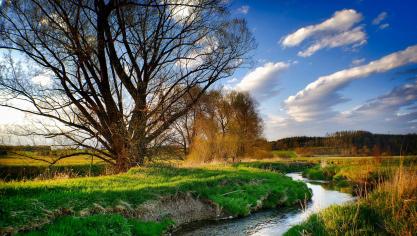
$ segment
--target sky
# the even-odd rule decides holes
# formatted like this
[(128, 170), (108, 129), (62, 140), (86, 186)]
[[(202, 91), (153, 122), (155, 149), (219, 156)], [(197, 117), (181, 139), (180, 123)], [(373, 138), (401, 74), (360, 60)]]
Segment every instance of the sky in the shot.
[[(264, 135), (269, 140), (292, 136), (307, 135), (319, 136), (341, 130), (365, 130), (377, 133), (417, 133), (417, 13), (417, 1), (413, 0), (390, 1), (386, 0), (320, 0), (310, 1), (304, 0), (229, 0), (230, 11), (233, 16), (246, 19), (258, 45), (251, 53), (251, 65), (240, 69), (231, 77), (219, 83), (226, 88), (247, 91), (257, 100), (264, 125)], [(25, 122), (25, 114), (0, 107), (0, 125), (7, 125)]]
[(417, 13), (417, 1), (413, 0), (396, 1), (346, 0), (329, 0), (301, 1), (289, 0), (271, 1), (231, 1), (231, 10), (233, 15), (245, 18), (256, 39), (258, 46), (252, 53), (252, 66), (248, 68), (241, 68), (229, 79), (222, 82), (225, 87), (249, 92), (258, 102), (261, 115), (264, 121), (264, 132), (267, 139), (272, 140), (280, 138), (301, 135), (312, 135), (319, 136), (341, 130), (365, 130), (377, 133), (417, 133)]

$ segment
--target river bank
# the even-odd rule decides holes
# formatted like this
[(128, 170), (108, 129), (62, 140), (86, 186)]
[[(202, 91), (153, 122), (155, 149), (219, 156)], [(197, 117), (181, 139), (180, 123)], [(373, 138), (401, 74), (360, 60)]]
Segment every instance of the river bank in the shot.
[(141, 168), (134, 168), (123, 174), (107, 176), (35, 181), (5, 182), (0, 185), (0, 192), (2, 196), (0, 200), (0, 224), (2, 234), (14, 234), (19, 232), (23, 234), (34, 235), (95, 235), (159, 235), (173, 227), (194, 221), (231, 217), (241, 217), (262, 209), (275, 208), (279, 206), (293, 206), (306, 199), (311, 199), (311, 194), (306, 184), (292, 180), (291, 178), (275, 172), (248, 167), (233, 167), (229, 165), (217, 165), (195, 168), (182, 168), (170, 166), (152, 166)]
[(349, 194), (324, 188), (323, 183), (311, 182), (310, 180), (303, 178), (300, 172), (296, 173), (290, 173), (286, 175), (296, 181), (301, 181), (305, 183), (312, 192), (312, 196), (311, 200), (297, 206), (278, 209), (273, 209), (255, 213), (247, 217), (236, 219), (220, 221), (203, 222), (198, 224), (192, 224), (174, 234), (175, 235), (189, 236), (194, 235), (214, 236), (227, 235), (241, 236), (246, 235), (252, 235), (273, 236), (282, 235), (294, 225), (303, 222), (311, 215), (334, 204), (342, 204), (348, 202), (353, 201), (354, 197)]
[(376, 159), (356, 164), (352, 163), (343, 165), (323, 165), (304, 171), (303, 175), (312, 177), (318, 179), (329, 179), (333, 181), (335, 186), (348, 186), (356, 195), (360, 196), (357, 202), (340, 206), (333, 206), (309, 217), (306, 221), (291, 228), (285, 235), (288, 236), (317, 235), (416, 235), (417, 229), (417, 174), (416, 170), (415, 159), (406, 158), (408, 159), (388, 160), (380, 160)]

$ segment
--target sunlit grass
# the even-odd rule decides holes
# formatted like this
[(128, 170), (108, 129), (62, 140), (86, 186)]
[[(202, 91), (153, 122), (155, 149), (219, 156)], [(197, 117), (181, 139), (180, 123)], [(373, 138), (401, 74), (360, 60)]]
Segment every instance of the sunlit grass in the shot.
[[(333, 206), (317, 214), (312, 215), (307, 221), (290, 229), (286, 234), (287, 236), (298, 235), (414, 235), (417, 231), (417, 166), (415, 162), (409, 159), (399, 159), (391, 162), (377, 161), (374, 163), (362, 163), (362, 165), (343, 166), (338, 166), (338, 170), (333, 179), (338, 176), (343, 176), (351, 181), (351, 184), (358, 183), (362, 183), (358, 188), (362, 197), (355, 203), (351, 203), (341, 206)], [(329, 167), (323, 167), (322, 170)]]
[(310, 197), (310, 193), (304, 183), (292, 181), (289, 177), (273, 172), (253, 168), (241, 167), (233, 167), (221, 165), (201, 168), (177, 168), (165, 166), (156, 166), (131, 169), (128, 173), (108, 176), (76, 178), (70, 179), (56, 179), (37, 181), (15, 182), (2, 183), (0, 187), (0, 208), (2, 212), (0, 216), (0, 227), (20, 228), (26, 226), (39, 224), (50, 219), (54, 212), (65, 210), (76, 216), (87, 209), (91, 209), (98, 205), (104, 208), (112, 208), (121, 202), (126, 202), (134, 208), (148, 200), (180, 192), (189, 192), (198, 197), (209, 200), (217, 204), (231, 215), (247, 215), (254, 209), (259, 207), (259, 202), (262, 198), (265, 204), (260, 207), (273, 207), (277, 205), (292, 205), (303, 199)]
[(273, 150), (272, 153), (274, 156), (282, 158), (296, 158), (297, 156), (296, 152), (291, 150)]

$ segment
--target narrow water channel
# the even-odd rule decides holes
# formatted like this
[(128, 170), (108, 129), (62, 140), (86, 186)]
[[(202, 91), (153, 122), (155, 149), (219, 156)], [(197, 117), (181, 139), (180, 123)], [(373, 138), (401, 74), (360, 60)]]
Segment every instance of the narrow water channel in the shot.
[(292, 226), (302, 222), (306, 219), (313, 213), (317, 212), (334, 204), (342, 204), (355, 199), (349, 194), (337, 191), (325, 189), (322, 183), (312, 182), (302, 177), (300, 173), (290, 173), (286, 175), (292, 178), (292, 179), (305, 182), (312, 191), (313, 195), (311, 200), (305, 209), (297, 208), (276, 209), (254, 213), (247, 217), (236, 219), (202, 223), (191, 225), (176, 233), (175, 235), (200, 236), (218, 236), (231, 235), (236, 236), (251, 235), (255, 236), (282, 235)]

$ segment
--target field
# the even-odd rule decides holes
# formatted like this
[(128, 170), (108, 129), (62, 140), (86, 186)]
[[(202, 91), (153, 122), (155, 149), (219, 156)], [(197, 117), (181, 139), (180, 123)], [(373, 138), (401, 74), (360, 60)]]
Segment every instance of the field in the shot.
[[(179, 224), (192, 220), (200, 219), (246, 215), (253, 211), (263, 208), (275, 207), (279, 205), (293, 205), (311, 196), (305, 184), (293, 181), (288, 177), (268, 171), (249, 167), (234, 167), (222, 165), (209, 166), (200, 168), (183, 168), (159, 165), (132, 169), (128, 173), (108, 176), (44, 180), (20, 182), (10, 182), (2, 183), (0, 190), (2, 197), (0, 201), (0, 208), (3, 212), (0, 217), (1, 225), (3, 232), (24, 232), (39, 229), (39, 234), (62, 235), (68, 235), (73, 229), (73, 225), (93, 225), (98, 230), (106, 224), (107, 217), (100, 217), (100, 214), (109, 214), (116, 219), (117, 227), (126, 227), (125, 231), (135, 235), (142, 235), (135, 231), (138, 227), (148, 231), (148, 227), (155, 227), (159, 229), (157, 235), (168, 226), (168, 222)], [(147, 223), (137, 222), (136, 218), (147, 219)], [(132, 228), (126, 228), (127, 222), (134, 222)], [(182, 218), (195, 214), (192, 219)], [(106, 230), (104, 234), (113, 234)], [(188, 209), (190, 205), (196, 209)], [(97, 235), (104, 232), (100, 231)]]
[[(53, 157), (46, 155), (42, 155), (36, 152), (24, 152), (23, 155), (9, 154), (0, 156), (0, 179), (7, 180), (19, 180), (39, 178), (49, 178), (61, 176), (61, 177), (92, 176), (96, 176), (107, 173), (111, 170), (106, 168), (106, 164), (102, 160), (84, 155), (67, 158), (60, 160), (52, 166), (47, 162), (35, 160), (37, 159), (41, 159), (49, 161), (54, 161)], [(24, 156), (32, 157), (33, 159)]]
[[(275, 158), (231, 164), (215, 164), (196, 166), (188, 166), (183, 163), (167, 164), (149, 164), (144, 167), (132, 168), (128, 173), (101, 175), (103, 170), (97, 171), (96, 176), (91, 175), (91, 168), (106, 167), (102, 163), (83, 157), (59, 163), (54, 167), (54, 174), (40, 178), (33, 173), (34, 180), (0, 182), (0, 227), (2, 233), (18, 233), (22, 235), (160, 235), (186, 223), (201, 220), (245, 216), (255, 211), (280, 206), (299, 205), (299, 202), (310, 198), (311, 194), (304, 183), (293, 181), (282, 174), (290, 172), (302, 172), (306, 178), (331, 181), (331, 187), (346, 192), (350, 192), (360, 197), (355, 203), (332, 207), (312, 216), (305, 222), (292, 228), (286, 235), (333, 235), (334, 231), (341, 235), (413, 235), (417, 230), (417, 192), (416, 157), (300, 157), (294, 156), (278, 157), (285, 154), (292, 155), (290, 151), (284, 151), (279, 154), (274, 152)], [(50, 170), (47, 165), (11, 156), (0, 158), (2, 170), (38, 169), (43, 171)], [(75, 170), (83, 174), (74, 174)], [(20, 177), (26, 174), (19, 172)], [(68, 171), (62, 175), (62, 170)]]

